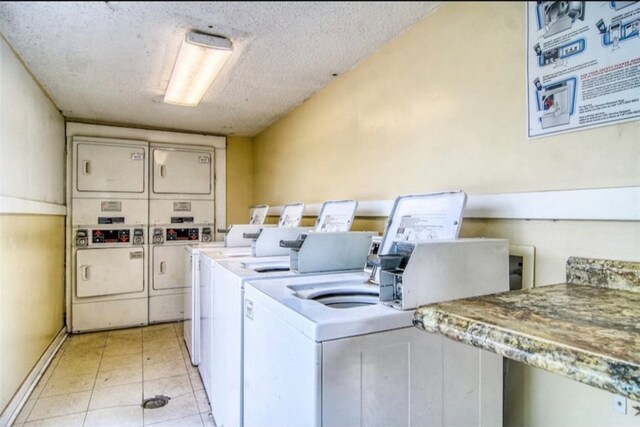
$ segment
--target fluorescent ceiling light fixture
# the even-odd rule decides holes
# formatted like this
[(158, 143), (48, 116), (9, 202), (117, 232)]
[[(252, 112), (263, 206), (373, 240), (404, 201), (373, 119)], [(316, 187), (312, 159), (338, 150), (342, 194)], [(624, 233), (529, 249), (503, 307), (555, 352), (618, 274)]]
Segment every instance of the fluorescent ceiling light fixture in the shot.
[(229, 39), (222, 37), (193, 32), (189, 32), (185, 36), (176, 61), (164, 99), (165, 103), (187, 106), (196, 106), (200, 101), (232, 53), (233, 45)]

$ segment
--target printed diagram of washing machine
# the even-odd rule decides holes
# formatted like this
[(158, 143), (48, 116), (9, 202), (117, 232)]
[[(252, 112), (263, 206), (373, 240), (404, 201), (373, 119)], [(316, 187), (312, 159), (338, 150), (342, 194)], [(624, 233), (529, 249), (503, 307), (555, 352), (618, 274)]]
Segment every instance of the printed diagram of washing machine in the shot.
[(547, 38), (571, 28), (576, 20), (584, 21), (585, 11), (585, 1), (546, 1), (540, 3), (537, 9), (539, 28), (544, 31), (543, 37)]
[(75, 137), (72, 142), (71, 180), (72, 185), (71, 214), (70, 277), (68, 323), (72, 333), (148, 324), (148, 297), (147, 276), (148, 244), (146, 232), (148, 220), (148, 143), (144, 141)]
[(577, 86), (577, 80), (574, 76), (560, 81), (554, 82), (543, 86), (538, 78), (534, 82), (536, 89), (536, 102), (537, 108), (541, 115), (539, 119), (543, 129), (565, 125), (568, 125), (575, 111), (575, 102)]
[(150, 144), (151, 160), (151, 188), (149, 200), (149, 242), (150, 246), (149, 275), (150, 282), (148, 303), (149, 323), (176, 321), (184, 319), (184, 298), (190, 284), (185, 281), (186, 270), (190, 267), (185, 264), (184, 249), (186, 245), (213, 242), (215, 226), (214, 183), (214, 150), (209, 147), (159, 144)]

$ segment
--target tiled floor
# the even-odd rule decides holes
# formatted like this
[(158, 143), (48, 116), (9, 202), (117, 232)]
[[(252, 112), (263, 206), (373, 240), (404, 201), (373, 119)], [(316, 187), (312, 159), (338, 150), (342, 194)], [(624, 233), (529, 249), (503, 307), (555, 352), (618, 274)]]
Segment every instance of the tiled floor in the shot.
[[(18, 426), (148, 426), (215, 426), (210, 414), (210, 407), (197, 368), (192, 366), (182, 337), (182, 322), (131, 329), (73, 335), (68, 337), (32, 393), (13, 425)], [(154, 409), (144, 409), (140, 406), (143, 400), (157, 395), (164, 395), (171, 398), (165, 407)]]

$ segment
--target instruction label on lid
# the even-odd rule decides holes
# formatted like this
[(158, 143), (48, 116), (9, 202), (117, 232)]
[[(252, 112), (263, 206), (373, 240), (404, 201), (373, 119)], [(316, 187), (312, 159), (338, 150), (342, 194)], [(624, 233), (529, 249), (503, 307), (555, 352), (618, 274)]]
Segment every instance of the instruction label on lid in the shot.
[(320, 231), (325, 232), (338, 232), (349, 231), (350, 227), (351, 217), (347, 215), (327, 215), (324, 219), (322, 225), (321, 223)]
[(431, 215), (407, 215), (402, 217), (401, 221), (394, 240), (409, 241), (423, 241), (430, 240), (449, 239), (454, 237), (457, 221), (451, 221), (451, 217), (446, 215), (433, 214)]

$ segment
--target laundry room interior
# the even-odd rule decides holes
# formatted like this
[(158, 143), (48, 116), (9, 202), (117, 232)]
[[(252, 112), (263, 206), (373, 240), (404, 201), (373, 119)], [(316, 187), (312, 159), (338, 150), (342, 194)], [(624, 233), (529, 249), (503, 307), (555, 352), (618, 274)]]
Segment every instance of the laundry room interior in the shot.
[[(413, 425), (552, 426), (639, 426), (640, 416), (640, 79), (640, 2), (1, 2), (0, 4), (0, 320), (7, 326), (0, 334), (0, 426), (56, 425), (287, 426)], [(564, 3), (571, 5), (556, 35), (539, 15), (540, 44), (568, 35), (587, 38), (585, 22), (611, 13), (610, 29), (589, 28), (603, 43), (573, 43), (551, 75), (569, 77), (560, 84), (536, 88), (528, 71), (540, 69), (529, 31), (531, 10), (560, 14)], [(184, 46), (206, 47), (210, 41), (227, 54), (217, 75), (205, 82), (202, 100), (169, 100), (168, 88)], [(575, 65), (596, 46), (628, 73), (614, 97), (621, 110), (606, 121), (588, 111), (582, 85), (599, 75)], [(554, 98), (554, 118), (532, 110)], [(326, 302), (313, 292), (330, 288)]]

